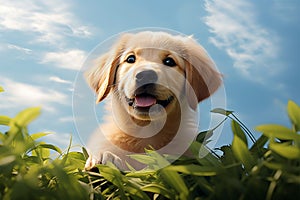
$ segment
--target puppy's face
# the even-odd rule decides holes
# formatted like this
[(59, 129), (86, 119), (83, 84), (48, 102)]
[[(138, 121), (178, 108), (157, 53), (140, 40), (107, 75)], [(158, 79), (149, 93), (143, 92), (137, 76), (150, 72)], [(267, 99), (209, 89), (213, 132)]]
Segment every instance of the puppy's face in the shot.
[(98, 95), (97, 102), (102, 101), (109, 93), (113, 93), (113, 97), (127, 112), (131, 116), (136, 119), (143, 120), (152, 120), (159, 117), (163, 112), (169, 113), (180, 104), (181, 99), (186, 98), (186, 102), (192, 109), (196, 109), (198, 102), (208, 97), (218, 88), (221, 83), (221, 75), (215, 70), (213, 61), (209, 57), (203, 48), (194, 40), (190, 37), (175, 36), (162, 32), (151, 32), (147, 31), (134, 34), (124, 34), (107, 53), (100, 57), (98, 65), (87, 72), (86, 77), (88, 82)]
[(185, 75), (184, 73), (185, 69), (185, 62), (178, 54), (170, 49), (169, 50), (158, 48), (146, 48), (135, 46), (131, 46), (126, 49), (120, 58), (120, 60), (116, 75), (116, 91), (119, 95), (119, 99), (130, 115), (135, 118), (141, 120), (150, 120), (150, 115), (152, 120), (161, 117), (164, 111), (168, 114), (174, 108), (182, 93), (184, 93)]

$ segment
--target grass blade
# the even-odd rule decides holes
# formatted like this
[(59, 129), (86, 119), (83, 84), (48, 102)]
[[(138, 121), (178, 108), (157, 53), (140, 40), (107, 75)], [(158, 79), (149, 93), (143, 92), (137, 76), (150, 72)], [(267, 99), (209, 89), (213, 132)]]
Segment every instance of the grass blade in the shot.
[(296, 133), (290, 129), (284, 126), (274, 124), (270, 124), (268, 125), (261, 125), (256, 127), (256, 130), (263, 133), (266, 136), (270, 138), (277, 138), (283, 140), (293, 140), (299, 142), (300, 140), (300, 135)]
[(40, 133), (35, 133), (30, 135), (30, 137), (34, 140), (36, 140), (40, 138), (48, 135), (52, 133), (38, 132)]
[(271, 141), (269, 145), (269, 148), (278, 154), (288, 159), (292, 159), (290, 160), (296, 159), (300, 160), (300, 148), (295, 146), (284, 144), (286, 143), (277, 143), (273, 141)]
[(213, 113), (221, 114), (227, 116), (228, 116), (234, 112), (232, 111), (227, 110), (220, 108), (216, 108), (210, 111)]
[(291, 101), (288, 101), (287, 109), (288, 115), (294, 127), (295, 131), (300, 131), (300, 107), (294, 102), (290, 100)]
[(219, 171), (220, 173), (220, 169), (219, 167), (203, 166), (191, 164), (189, 165), (172, 165), (167, 167), (166, 169), (171, 170), (169, 171), (174, 171), (182, 173), (189, 175), (200, 176), (215, 176)]
[(250, 172), (255, 163), (253, 158), (249, 151), (247, 146), (241, 138), (236, 135), (235, 134), (233, 139), (232, 146), (232, 150), (235, 156), (244, 166), (246, 170), (246, 171)]
[(17, 125), (23, 127), (25, 127), (26, 126), (40, 115), (41, 111), (41, 108), (39, 107), (35, 107), (31, 108), (28, 108), (24, 110), (17, 114), (17, 115), (14, 119), (15, 123), (19, 124)]
[(234, 120), (233, 120), (231, 124), (231, 127), (234, 135), (238, 136), (246, 145), (248, 145), (247, 138), (244, 132), (240, 126), (239, 123)]
[(142, 190), (146, 192), (150, 192), (155, 194), (159, 194), (169, 199), (175, 199), (174, 193), (173, 193), (167, 188), (160, 184), (152, 183), (150, 184), (149, 184), (145, 186), (141, 187)]
[(6, 116), (0, 116), (0, 125), (3, 125), (8, 126), (10, 122), (11, 118)]

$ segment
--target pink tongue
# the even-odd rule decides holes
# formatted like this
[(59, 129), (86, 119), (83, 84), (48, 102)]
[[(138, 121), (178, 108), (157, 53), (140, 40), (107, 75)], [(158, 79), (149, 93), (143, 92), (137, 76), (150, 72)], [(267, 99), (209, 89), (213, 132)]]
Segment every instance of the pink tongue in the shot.
[(156, 104), (156, 99), (154, 97), (150, 96), (136, 96), (135, 99), (135, 105), (139, 107), (149, 107), (155, 104)]

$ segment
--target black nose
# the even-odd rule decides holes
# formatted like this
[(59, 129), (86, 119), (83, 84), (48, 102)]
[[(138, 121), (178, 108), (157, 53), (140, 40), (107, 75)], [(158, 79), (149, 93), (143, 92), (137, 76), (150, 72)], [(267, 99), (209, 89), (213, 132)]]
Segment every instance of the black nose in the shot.
[(151, 70), (144, 70), (146, 71), (142, 71), (136, 74), (136, 83), (141, 84), (155, 83), (157, 81), (158, 77), (155, 71)]

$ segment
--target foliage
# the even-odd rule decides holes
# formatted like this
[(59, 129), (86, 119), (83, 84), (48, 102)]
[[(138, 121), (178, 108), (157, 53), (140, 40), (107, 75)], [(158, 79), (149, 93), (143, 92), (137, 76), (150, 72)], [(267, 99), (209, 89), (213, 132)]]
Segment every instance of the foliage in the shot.
[[(84, 159), (82, 153), (68, 152), (65, 154), (56, 146), (37, 141), (38, 139), (48, 134), (42, 133), (28, 134), (27, 125), (40, 114), (40, 108), (29, 108), (19, 113), (13, 119), (5, 116), (0, 116), (0, 124), (10, 128), (6, 133), (0, 133), (0, 183), (0, 199), (83, 199), (88, 196), (88, 192), (78, 180), (79, 177), (82, 177), (81, 170), (84, 164)], [(55, 159), (51, 159), (50, 150), (57, 152), (60, 156)]]
[[(28, 134), (28, 126), (40, 113), (40, 108), (29, 108), (22, 111), (14, 117), (0, 116), (0, 125), (8, 130), (0, 134), (0, 199), (300, 199), (300, 107), (290, 100), (287, 107), (288, 115), (291, 121), (292, 127), (290, 128), (278, 125), (262, 125), (255, 128), (263, 134), (256, 140), (251, 132), (232, 112), (221, 109), (214, 109), (212, 112), (221, 114), (225, 116), (225, 120), (230, 119), (233, 135), (232, 144), (211, 150), (204, 146), (207, 142), (206, 138), (213, 133), (214, 129), (199, 133), (197, 140), (191, 146), (191, 151), (196, 157), (192, 158), (182, 157), (175, 162), (163, 168), (159, 168), (168, 164), (170, 155), (161, 155), (152, 150), (146, 150), (145, 155), (133, 155), (132, 157), (149, 166), (141, 171), (120, 172), (113, 164), (103, 165), (97, 165), (99, 172), (87, 172), (83, 171), (85, 161), (88, 156), (85, 149), (81, 152), (71, 152), (70, 147), (64, 152), (54, 145), (41, 142), (41, 138), (48, 133)], [(59, 155), (55, 157), (50, 152), (55, 152)], [(0, 92), (4, 90), (0, 86)], [(247, 140), (251, 140), (252, 146)]]

